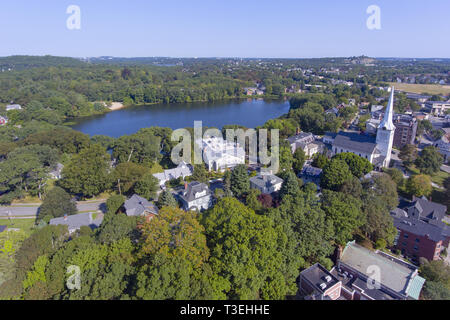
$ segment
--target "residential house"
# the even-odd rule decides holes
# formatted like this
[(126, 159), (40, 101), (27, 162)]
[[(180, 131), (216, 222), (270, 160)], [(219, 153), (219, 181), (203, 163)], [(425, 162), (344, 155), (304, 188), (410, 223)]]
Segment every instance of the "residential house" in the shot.
[(449, 246), (450, 238), (450, 227), (442, 221), (446, 215), (447, 207), (443, 205), (429, 201), (425, 197), (419, 198), (414, 197), (413, 202), (402, 208), (397, 208), (390, 213), (394, 220), (394, 225), (398, 231), (395, 241), (395, 247), (401, 251), (403, 255), (407, 256), (416, 262), (421, 257), (431, 260), (437, 260), (443, 250)]
[(64, 167), (64, 165), (60, 163), (57, 163), (56, 168), (55, 166), (54, 170), (50, 171), (49, 174), (52, 179), (54, 179), (58, 180), (62, 178), (62, 176), (61, 174)]
[(136, 194), (125, 201), (124, 206), (127, 216), (144, 216), (150, 219), (154, 216), (158, 214), (159, 210), (153, 203), (142, 197)]
[(171, 180), (172, 180), (180, 178), (180, 177), (184, 179), (185, 177), (190, 176), (193, 174), (193, 169), (191, 165), (186, 163), (187, 162), (181, 161), (176, 168), (165, 170), (161, 173), (156, 173), (152, 175), (156, 178), (157, 178), (161, 187), (164, 187), (165, 183)]
[(20, 110), (23, 108), (18, 104), (11, 104), (6, 106), (6, 111), (16, 110)]
[(71, 234), (78, 230), (83, 226), (87, 226), (93, 229), (98, 228), (102, 222), (104, 217), (103, 213), (94, 213), (91, 212), (87, 213), (81, 213), (73, 215), (66, 215), (62, 217), (55, 218), (50, 220), (49, 225), (67, 225), (68, 227), (69, 234)]
[(276, 192), (280, 190), (283, 182), (283, 179), (271, 174), (261, 174), (250, 178), (250, 187), (254, 189), (258, 189), (262, 192), (260, 193), (269, 194)]
[(301, 148), (305, 153), (307, 157), (311, 157), (315, 154), (323, 150), (323, 145), (320, 141), (316, 141), (315, 136), (311, 133), (300, 132), (298, 128), (296, 134), (297, 135), (292, 136), (287, 139), (291, 147), (292, 154), (297, 148)]
[(206, 184), (195, 181), (188, 184), (185, 184), (185, 188), (179, 196), (180, 200), (181, 200), (183, 209), (187, 211), (190, 210), (196, 210), (198, 211), (205, 210), (211, 207), (212, 203), (212, 194), (209, 188)]
[(349, 300), (416, 300), (419, 298), (425, 279), (419, 276), (417, 267), (402, 260), (379, 250), (372, 251), (361, 246), (352, 241), (348, 243), (338, 257), (337, 264), (330, 272), (337, 279), (342, 282), (341, 295)]
[(440, 139), (434, 142), (434, 146), (438, 149), (439, 153), (443, 156), (445, 164), (450, 162), (450, 128), (443, 128), (444, 134)]
[(322, 169), (314, 167), (310, 165), (304, 165), (300, 174), (301, 179), (303, 180), (304, 184), (311, 182), (319, 186), (320, 184), (320, 180), (322, 172)]

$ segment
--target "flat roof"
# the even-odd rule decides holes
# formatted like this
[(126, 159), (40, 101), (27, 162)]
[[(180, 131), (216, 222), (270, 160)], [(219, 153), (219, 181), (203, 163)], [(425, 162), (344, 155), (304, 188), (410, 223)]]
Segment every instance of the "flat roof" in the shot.
[(373, 273), (373, 266), (379, 267), (380, 273), (380, 280), (381, 284), (399, 293), (405, 293), (409, 282), (416, 269), (413, 265), (409, 267), (407, 263), (396, 262), (394, 257), (390, 259), (377, 253), (351, 242), (347, 244), (343, 252), (340, 260), (344, 263), (363, 274), (368, 276)]

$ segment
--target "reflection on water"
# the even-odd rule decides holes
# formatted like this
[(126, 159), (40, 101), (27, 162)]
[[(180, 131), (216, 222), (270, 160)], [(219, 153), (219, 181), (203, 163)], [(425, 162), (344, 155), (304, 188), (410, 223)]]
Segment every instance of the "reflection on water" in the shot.
[(135, 106), (119, 110), (102, 115), (83, 118), (78, 120), (73, 129), (92, 135), (107, 135), (112, 137), (116, 137), (137, 132), (141, 128), (154, 126), (165, 127), (169, 127), (175, 129), (194, 126), (194, 121), (202, 121), (204, 126), (221, 128), (225, 125), (232, 124), (242, 125), (248, 127), (255, 127), (264, 124), (268, 119), (276, 118), (289, 111), (289, 105), (288, 101), (276, 100), (248, 99), (246, 100), (230, 100), (218, 102), (182, 103), (178, 104), (162, 104), (143, 106)]

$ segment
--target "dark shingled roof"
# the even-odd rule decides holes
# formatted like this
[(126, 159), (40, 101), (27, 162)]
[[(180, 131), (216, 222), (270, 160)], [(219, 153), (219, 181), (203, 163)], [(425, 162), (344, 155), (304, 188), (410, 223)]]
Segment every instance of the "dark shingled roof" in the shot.
[[(291, 144), (299, 140), (314, 139), (314, 137), (312, 133), (300, 132), (300, 133), (295, 135), (288, 138), (287, 139)], [(303, 142), (301, 141), (299, 141), (299, 142)]]
[(333, 143), (333, 147), (343, 148), (354, 151), (358, 151), (370, 154), (374, 152), (376, 148), (376, 138), (371, 136), (361, 134), (352, 132), (345, 132), (341, 131), (336, 136)]
[(0, 225), (0, 233), (6, 230), (7, 228), (7, 226), (5, 225)]
[(250, 178), (250, 181), (256, 185), (263, 188), (266, 187), (268, 188), (279, 183), (283, 183), (283, 179), (280, 178), (274, 175), (268, 174), (261, 174)]
[(134, 194), (131, 198), (125, 201), (124, 206), (125, 207), (127, 216), (139, 216), (145, 212), (151, 213), (154, 214), (158, 214), (158, 208), (152, 203), (146, 199), (137, 195), (138, 194)]
[(206, 184), (195, 181), (193, 181), (187, 186), (187, 190), (183, 192), (180, 196), (184, 201), (189, 202), (195, 200), (195, 194), (198, 193), (202, 192), (206, 190), (206, 195), (210, 195), (211, 193), (210, 189), (209, 188)]

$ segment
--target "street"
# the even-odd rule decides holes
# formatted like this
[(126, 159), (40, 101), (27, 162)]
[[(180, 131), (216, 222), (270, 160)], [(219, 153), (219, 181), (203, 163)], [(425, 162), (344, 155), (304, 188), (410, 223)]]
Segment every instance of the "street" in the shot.
[[(37, 203), (33, 204), (19, 204), (8, 206), (0, 206), (0, 218), (7, 218), (9, 213), (11, 217), (37, 216), (40, 204)], [(77, 208), (79, 212), (87, 212), (91, 211), (94, 212), (99, 211), (105, 212), (105, 200), (99, 200), (97, 201), (83, 201), (77, 202)]]

